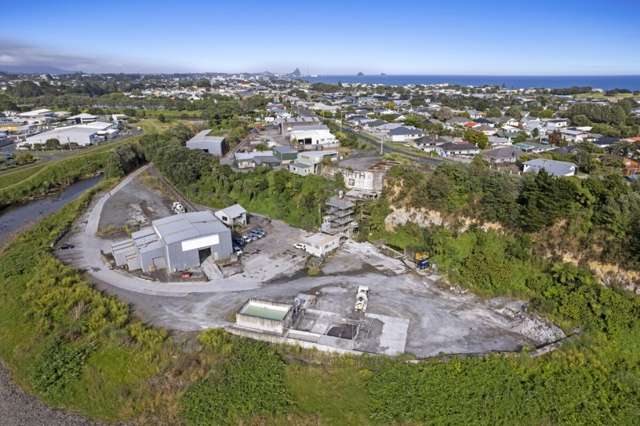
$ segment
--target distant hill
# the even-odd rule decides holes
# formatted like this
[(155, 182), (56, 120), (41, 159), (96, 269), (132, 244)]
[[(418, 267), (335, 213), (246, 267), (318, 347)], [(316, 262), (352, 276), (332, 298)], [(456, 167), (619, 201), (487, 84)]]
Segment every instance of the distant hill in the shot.
[(294, 77), (301, 77), (302, 74), (298, 67), (292, 73), (288, 74), (289, 76)]
[(66, 70), (50, 66), (42, 65), (4, 65), (0, 64), (0, 72), (4, 72), (14, 74), (71, 74), (77, 72), (77, 71)]

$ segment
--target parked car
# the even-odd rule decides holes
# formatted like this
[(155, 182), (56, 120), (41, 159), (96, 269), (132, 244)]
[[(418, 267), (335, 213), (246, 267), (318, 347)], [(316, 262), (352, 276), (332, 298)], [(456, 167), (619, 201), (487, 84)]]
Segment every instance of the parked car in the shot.
[(63, 250), (73, 249), (75, 246), (73, 244), (65, 243), (60, 246), (60, 249)]

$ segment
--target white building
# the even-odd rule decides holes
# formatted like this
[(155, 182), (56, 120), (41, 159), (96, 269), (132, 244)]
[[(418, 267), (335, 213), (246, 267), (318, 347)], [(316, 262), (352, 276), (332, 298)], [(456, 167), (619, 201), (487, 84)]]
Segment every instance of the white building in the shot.
[(330, 235), (322, 233), (315, 233), (305, 238), (303, 242), (305, 251), (313, 256), (320, 257), (324, 257), (338, 248), (340, 244), (341, 235)]
[(238, 204), (233, 205), (228, 207), (220, 210), (214, 213), (216, 217), (220, 219), (224, 224), (231, 227), (236, 226), (245, 226), (247, 223), (247, 212), (242, 206)]
[(289, 164), (289, 171), (302, 176), (306, 176), (312, 174), (318, 174), (322, 162), (326, 159), (330, 161), (336, 161), (338, 155), (337, 151), (302, 151), (304, 152), (299, 152), (295, 161)]
[(96, 122), (88, 124), (70, 126), (57, 128), (34, 135), (26, 138), (26, 140), (17, 144), (17, 148), (24, 149), (46, 144), (47, 140), (54, 139), (58, 140), (61, 145), (65, 145), (74, 144), (80, 146), (87, 146), (116, 136), (118, 132), (113, 123), (99, 122)]
[(545, 159), (536, 159), (525, 162), (523, 165), (523, 172), (527, 173), (531, 172), (536, 173), (544, 169), (550, 175), (559, 177), (564, 176), (566, 177), (575, 175), (577, 168), (575, 164), (570, 162), (560, 161)]
[(290, 140), (293, 143), (298, 145), (304, 149), (334, 148), (339, 146), (339, 141), (330, 131), (328, 127), (324, 125), (319, 125), (315, 126), (307, 126), (304, 128), (293, 129), (289, 134)]

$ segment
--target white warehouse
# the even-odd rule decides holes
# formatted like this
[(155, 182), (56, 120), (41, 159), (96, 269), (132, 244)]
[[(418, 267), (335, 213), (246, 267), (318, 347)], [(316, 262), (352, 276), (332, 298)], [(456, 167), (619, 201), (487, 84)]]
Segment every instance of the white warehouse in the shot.
[(290, 141), (304, 149), (313, 149), (334, 148), (339, 146), (339, 142), (336, 137), (332, 134), (327, 126), (323, 125), (318, 125), (314, 126), (307, 126), (303, 128), (296, 128), (289, 133)]
[(26, 140), (17, 144), (17, 147), (21, 149), (30, 148), (39, 145), (44, 145), (49, 139), (55, 139), (59, 141), (61, 145), (75, 144), (79, 146), (87, 146), (116, 136), (118, 132), (113, 123), (101, 122), (95, 122), (89, 124), (75, 125), (57, 128), (40, 133), (26, 138)]

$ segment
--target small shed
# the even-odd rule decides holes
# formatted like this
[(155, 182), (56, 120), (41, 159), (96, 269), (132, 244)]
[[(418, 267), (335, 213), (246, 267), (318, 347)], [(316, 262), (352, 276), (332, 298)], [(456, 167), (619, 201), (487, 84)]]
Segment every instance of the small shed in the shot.
[(236, 226), (244, 226), (248, 224), (247, 215), (247, 211), (239, 204), (235, 204), (233, 205), (215, 212), (215, 216), (219, 219), (226, 225), (231, 227)]
[(305, 251), (310, 254), (317, 257), (324, 257), (339, 247), (341, 237), (338, 235), (332, 235), (321, 233), (316, 233), (305, 238), (303, 242)]

